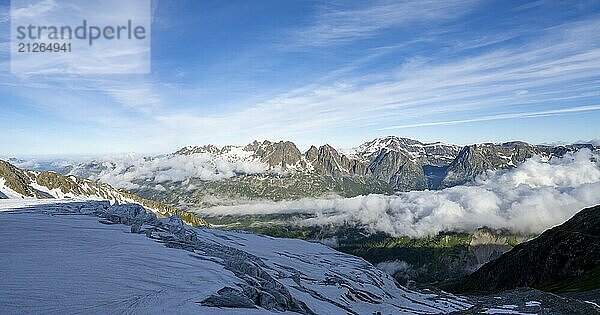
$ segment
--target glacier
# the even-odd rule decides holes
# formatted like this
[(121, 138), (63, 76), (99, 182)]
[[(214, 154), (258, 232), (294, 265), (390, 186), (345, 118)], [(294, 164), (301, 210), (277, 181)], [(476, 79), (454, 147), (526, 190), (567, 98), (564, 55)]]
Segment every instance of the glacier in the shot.
[(300, 240), (275, 238), (243, 232), (222, 231), (203, 227), (192, 227), (183, 223), (179, 217), (160, 218), (136, 204), (111, 204), (105, 201), (61, 200), (24, 200), (10, 199), (0, 201), (0, 314), (27, 313), (61, 314), (70, 313), (121, 313), (144, 314), (153, 313), (203, 314), (214, 312), (221, 314), (260, 314), (283, 313), (316, 314), (438, 314), (467, 309), (472, 306), (464, 298), (441, 292), (418, 292), (399, 286), (391, 277), (360, 258), (338, 252), (323, 245)]

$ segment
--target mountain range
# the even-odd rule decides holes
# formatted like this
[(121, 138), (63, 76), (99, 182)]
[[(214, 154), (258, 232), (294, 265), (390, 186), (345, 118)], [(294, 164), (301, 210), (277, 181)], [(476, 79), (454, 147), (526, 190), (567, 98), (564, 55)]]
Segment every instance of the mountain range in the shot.
[(56, 171), (65, 175), (73, 175), (111, 184), (118, 188), (125, 188), (145, 198), (187, 209), (195, 209), (221, 205), (242, 204), (254, 200), (289, 200), (337, 195), (347, 197), (376, 193), (383, 194), (392, 194), (399, 191), (432, 190), (464, 184), (486, 171), (512, 168), (535, 155), (545, 158), (559, 157), (582, 148), (599, 149), (592, 144), (551, 145), (533, 145), (522, 142), (488, 143), (460, 146), (441, 143), (425, 143), (410, 139), (390, 136), (369, 141), (351, 150), (339, 150), (329, 145), (313, 146), (302, 153), (292, 141), (256, 141), (244, 146), (188, 146), (167, 155), (130, 159), (97, 159), (63, 165), (44, 164), (40, 169)]
[(545, 157), (561, 156), (565, 153), (583, 148), (595, 149), (594, 144), (576, 144), (560, 146), (534, 145), (523, 142), (511, 142), (496, 144), (488, 143), (469, 145), (463, 147), (441, 143), (425, 143), (415, 140), (393, 136), (372, 140), (350, 150), (337, 150), (328, 144), (318, 147), (312, 146), (303, 154), (292, 141), (273, 142), (267, 141), (260, 142), (256, 141), (243, 147), (227, 146), (220, 149), (214, 146), (187, 146), (174, 153), (180, 155), (189, 155), (199, 153), (207, 153), (217, 156), (226, 156), (233, 159), (248, 158), (257, 160), (266, 164), (269, 171), (292, 171), (304, 173), (314, 173), (335, 178), (346, 177), (368, 177), (384, 182), (394, 191), (404, 191), (428, 189), (435, 189), (462, 184), (488, 170), (503, 169), (513, 167), (536, 154)]

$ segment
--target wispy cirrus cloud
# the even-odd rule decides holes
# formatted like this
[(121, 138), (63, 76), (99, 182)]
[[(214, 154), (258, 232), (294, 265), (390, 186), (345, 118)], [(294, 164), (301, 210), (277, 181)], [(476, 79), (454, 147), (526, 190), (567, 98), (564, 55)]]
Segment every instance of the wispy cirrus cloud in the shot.
[[(440, 60), (417, 56), (399, 66), (380, 73), (375, 77), (357, 75), (349, 71), (332, 83), (318, 83), (294, 90), (241, 111), (214, 115), (198, 115), (191, 112), (179, 113), (174, 112), (158, 115), (157, 119), (162, 125), (192, 129), (197, 138), (207, 130), (218, 127), (222, 134), (238, 135), (248, 134), (268, 138), (295, 137), (306, 134), (365, 127), (380, 130), (454, 124), (481, 121), (559, 115), (598, 109), (594, 102), (600, 94), (600, 35), (593, 30), (600, 28), (600, 19), (589, 19), (548, 28), (525, 43), (464, 55), (448, 60)], [(424, 118), (459, 113), (464, 119), (442, 120), (435, 124)], [(482, 111), (494, 114), (481, 115)]]
[[(11, 88), (13, 94), (29, 100), (29, 106), (76, 121), (94, 121), (105, 127), (109, 119), (100, 113), (113, 114), (130, 110), (146, 113), (158, 109), (160, 101), (157, 91), (161, 85), (155, 85), (150, 75), (143, 72), (150, 67), (150, 46), (143, 43), (136, 43), (124, 40), (120, 42), (104, 40), (88, 46), (87, 42), (75, 42), (71, 52), (40, 54), (21, 54), (13, 53), (10, 64), (3, 68), (18, 70), (11, 73), (5, 72), (0, 75), (0, 86)], [(17, 24), (64, 25), (74, 28), (79, 26), (87, 19), (100, 26), (126, 25), (128, 20), (150, 22), (149, 2), (140, 1), (128, 3), (125, 7), (120, 1), (110, 0), (88, 3), (66, 0), (39, 0), (41, 1), (14, 2), (12, 8), (6, 7), (6, 14), (11, 10), (12, 22)], [(16, 41), (10, 42), (7, 35), (7, 42), (0, 43), (0, 48), (6, 47), (6, 52), (16, 49)], [(109, 120), (113, 122), (136, 120), (124, 115), (115, 115)]]
[(0, 5), (0, 23), (8, 23), (10, 20), (9, 16), (10, 11), (10, 7), (8, 6), (6, 6)]
[[(187, 24), (207, 32), (190, 32), (181, 38), (155, 26), (160, 43), (153, 45), (153, 73), (146, 75), (91, 76), (53, 75), (18, 77), (0, 73), (0, 91), (26, 100), (21, 103), (35, 109), (84, 129), (95, 128), (98, 135), (112, 130), (119, 145), (106, 141), (112, 152), (148, 149), (169, 151), (190, 143), (241, 144), (257, 139), (292, 139), (301, 146), (326, 142), (341, 146), (351, 145), (374, 136), (382, 136), (389, 130), (402, 130), (405, 136), (462, 143), (472, 142), (471, 135), (457, 136), (461, 128), (442, 128), (438, 126), (463, 125), (467, 128), (486, 125), (475, 122), (501, 120), (498, 125), (522, 118), (539, 118), (546, 115), (585, 118), (583, 114), (598, 115), (588, 107), (600, 102), (600, 18), (584, 10), (564, 18), (557, 13), (561, 6), (547, 2), (531, 8), (457, 0), (453, 1), (419, 1), (310, 4), (300, 6), (308, 10), (292, 14), (291, 20), (255, 15), (272, 28), (261, 29), (257, 37), (249, 36), (254, 28), (241, 29), (239, 20), (197, 25), (197, 16), (187, 16), (195, 23)], [(574, 128), (573, 134), (528, 137), (532, 130), (523, 125), (523, 141), (562, 141), (597, 138), (582, 128)], [(483, 131), (481, 138), (491, 141), (504, 141), (522, 134), (506, 135)], [(555, 12), (547, 17), (530, 18), (538, 8)], [(221, 31), (226, 37), (212, 37), (210, 30)], [(457, 131), (444, 139), (446, 131)], [(287, 13), (274, 9), (268, 13)], [(42, 70), (53, 67), (44, 63)], [(2, 69), (9, 62), (0, 62)], [(121, 63), (125, 68), (133, 63)]]
[(57, 3), (53, 0), (41, 0), (41, 1), (30, 4), (25, 7), (14, 8), (11, 13), (12, 17), (16, 19), (25, 18), (35, 18), (46, 14), (57, 8)]
[(359, 39), (366, 38), (374, 35), (379, 31), (394, 27), (399, 27), (411, 24), (434, 24), (457, 18), (467, 12), (476, 2), (467, 0), (432, 1), (428, 0), (420, 1), (409, 0), (411, 1), (383, 1), (365, 2), (358, 6), (347, 7), (347, 3), (334, 3), (323, 6), (317, 14), (311, 21), (309, 25), (294, 32), (294, 36), (301, 46), (323, 46), (344, 43)]
[(447, 125), (453, 125), (467, 123), (487, 121), (507, 119), (530, 118), (552, 115), (557, 115), (561, 114), (592, 111), (596, 111), (600, 110), (600, 105), (591, 105), (587, 106), (581, 106), (551, 110), (531, 112), (524, 112), (507, 114), (503, 114), (480, 117), (469, 119), (429, 122), (392, 126), (379, 129), (382, 130), (389, 130), (421, 127)]

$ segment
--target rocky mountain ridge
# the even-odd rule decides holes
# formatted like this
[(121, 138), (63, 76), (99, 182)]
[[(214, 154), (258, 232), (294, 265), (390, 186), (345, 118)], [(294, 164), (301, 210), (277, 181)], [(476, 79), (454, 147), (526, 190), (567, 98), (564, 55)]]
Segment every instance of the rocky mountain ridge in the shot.
[(208, 223), (195, 215), (155, 201), (142, 198), (124, 190), (114, 188), (107, 184), (94, 182), (88, 179), (80, 178), (72, 175), (65, 176), (49, 171), (34, 171), (22, 170), (5, 161), (0, 160), (0, 199), (67, 199), (90, 200), (106, 200), (112, 203), (123, 204), (133, 203), (141, 205), (164, 217), (178, 214), (188, 223), (194, 225), (208, 225)]
[(451, 290), (459, 292), (492, 292), (512, 289), (520, 287), (534, 287), (555, 292), (600, 290), (600, 206), (594, 206), (580, 211), (566, 222), (543, 233), (530, 241), (518, 245), (498, 258), (486, 264), (470, 275), (459, 281), (448, 286)]
[(303, 153), (292, 141), (256, 141), (244, 146), (187, 146), (171, 154), (133, 159), (128, 156), (121, 160), (108, 159), (75, 162), (67, 166), (63, 163), (52, 169), (64, 175), (75, 175), (129, 190), (145, 198), (184, 208), (199, 208), (258, 200), (270, 200), (275, 201), (325, 197), (333, 195), (348, 197), (371, 194), (390, 194), (401, 191), (422, 190), (433, 190), (467, 183), (479, 175), (490, 170), (513, 168), (533, 156), (538, 155), (547, 159), (584, 148), (595, 150), (599, 149), (590, 144), (578, 144), (561, 146), (533, 145), (521, 142), (475, 144), (462, 147), (437, 142), (427, 143), (405, 138), (390, 136), (369, 141), (351, 150), (339, 150), (330, 145), (312, 146)]
[(374, 178), (388, 184), (392, 190), (399, 191), (434, 189), (464, 184), (478, 175), (490, 170), (511, 168), (537, 154), (547, 159), (584, 148), (598, 150), (593, 144), (577, 144), (561, 146), (534, 145), (523, 142), (489, 143), (468, 145), (463, 147), (441, 143), (424, 143), (412, 139), (389, 136), (370, 141), (350, 150), (338, 150), (327, 144), (318, 147), (312, 146), (303, 154), (292, 141), (273, 142), (266, 140), (262, 142), (255, 141), (245, 146), (226, 146), (220, 149), (212, 145), (184, 147), (173, 154), (180, 155), (189, 155), (199, 153), (205, 153), (225, 157), (231, 160), (242, 159), (256, 160), (265, 163), (270, 171), (287, 172), (315, 173), (336, 178), (357, 176)]
[(463, 147), (458, 153), (456, 157), (447, 167), (446, 174), (442, 182), (442, 187), (449, 187), (462, 184), (489, 170), (503, 169), (512, 168), (530, 158), (537, 155), (547, 159), (554, 157), (561, 157), (567, 152), (577, 151), (584, 148), (592, 150), (598, 150), (593, 144), (575, 144), (563, 146), (533, 145), (523, 142), (516, 141), (498, 144), (490, 143), (476, 144)]

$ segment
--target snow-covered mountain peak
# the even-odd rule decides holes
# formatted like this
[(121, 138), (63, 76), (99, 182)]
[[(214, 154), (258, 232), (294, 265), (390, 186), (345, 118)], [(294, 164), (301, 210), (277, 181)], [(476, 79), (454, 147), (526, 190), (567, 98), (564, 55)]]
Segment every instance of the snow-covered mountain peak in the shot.
[(369, 160), (383, 151), (396, 151), (404, 154), (414, 161), (421, 159), (426, 161), (432, 165), (447, 165), (454, 159), (460, 148), (459, 146), (445, 144), (441, 142), (427, 143), (423, 143), (419, 141), (407, 138), (403, 138), (395, 136), (386, 136), (369, 141), (363, 144), (358, 147), (348, 151), (349, 156), (351, 156), (362, 159)]

